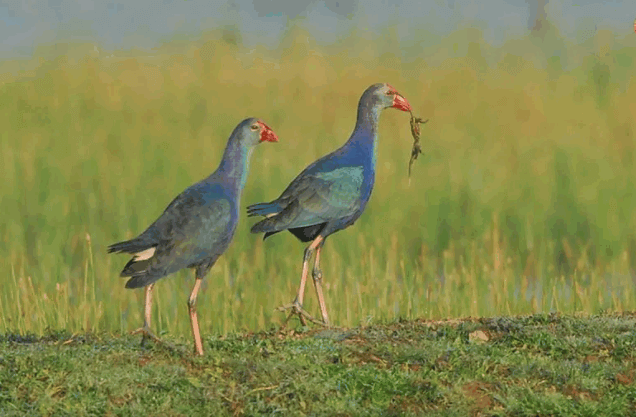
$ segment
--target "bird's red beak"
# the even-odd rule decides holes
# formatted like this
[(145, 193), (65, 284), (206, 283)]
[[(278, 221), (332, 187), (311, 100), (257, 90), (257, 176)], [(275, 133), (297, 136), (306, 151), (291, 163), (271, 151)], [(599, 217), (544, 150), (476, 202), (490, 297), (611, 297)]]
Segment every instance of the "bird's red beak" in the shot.
[(269, 142), (278, 142), (278, 137), (269, 126), (267, 126), (264, 122), (258, 121), (258, 124), (262, 126), (262, 128), (260, 136), (260, 142), (268, 141)]
[(412, 110), (410, 105), (408, 101), (401, 95), (392, 86), (387, 84), (389, 88), (388, 94), (392, 94), (394, 95), (392, 107), (396, 108), (402, 111), (408, 111), (410, 112)]
[(396, 92), (394, 96), (393, 103), (392, 107), (396, 108), (402, 111), (406, 111), (410, 112), (412, 110), (410, 105), (409, 103), (403, 96)]

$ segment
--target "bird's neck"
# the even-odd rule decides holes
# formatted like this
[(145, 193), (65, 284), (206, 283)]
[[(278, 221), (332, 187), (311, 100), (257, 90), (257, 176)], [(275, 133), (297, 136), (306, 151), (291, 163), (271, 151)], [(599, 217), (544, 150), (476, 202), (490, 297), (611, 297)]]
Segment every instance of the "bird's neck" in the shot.
[(379, 117), (381, 109), (376, 106), (370, 106), (360, 103), (358, 109), (356, 125), (352, 134), (349, 140), (349, 145), (358, 149), (361, 154), (369, 159), (374, 167), (377, 157), (377, 147), (378, 125)]
[(220, 164), (216, 172), (220, 176), (225, 179), (228, 184), (232, 186), (231, 188), (239, 194), (245, 185), (249, 168), (249, 162), (253, 148), (245, 146), (234, 140), (230, 140), (227, 145)]

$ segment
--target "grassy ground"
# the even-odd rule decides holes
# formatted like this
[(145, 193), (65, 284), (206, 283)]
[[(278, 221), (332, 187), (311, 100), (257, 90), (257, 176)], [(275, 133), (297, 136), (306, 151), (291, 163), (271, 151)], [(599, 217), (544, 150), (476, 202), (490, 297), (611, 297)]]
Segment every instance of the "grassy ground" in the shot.
[(43, 337), (10, 335), (0, 336), (0, 415), (23, 415), (211, 415), (397, 415), (623, 416), (636, 414), (636, 318), (633, 314), (584, 316), (540, 315), (526, 317), (437, 321), (400, 321), (345, 330), (275, 331), (205, 337), (206, 357), (192, 357), (190, 340), (166, 338), (173, 346), (155, 345), (140, 347), (138, 337), (99, 334), (71, 335), (54, 332)]

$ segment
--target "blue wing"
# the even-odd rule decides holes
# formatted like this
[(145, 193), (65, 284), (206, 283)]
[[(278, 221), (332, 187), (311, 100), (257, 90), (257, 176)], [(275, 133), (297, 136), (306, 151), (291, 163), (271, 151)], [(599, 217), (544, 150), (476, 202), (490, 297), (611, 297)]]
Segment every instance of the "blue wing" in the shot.
[(251, 228), (252, 233), (267, 232), (274, 232), (292, 228), (305, 227), (329, 222), (355, 215), (361, 208), (361, 196), (364, 180), (364, 168), (360, 166), (339, 166), (330, 164), (323, 166), (314, 164), (301, 173), (287, 188), (278, 199), (268, 204), (264, 203), (248, 207), (249, 215), (262, 214), (269, 216)]

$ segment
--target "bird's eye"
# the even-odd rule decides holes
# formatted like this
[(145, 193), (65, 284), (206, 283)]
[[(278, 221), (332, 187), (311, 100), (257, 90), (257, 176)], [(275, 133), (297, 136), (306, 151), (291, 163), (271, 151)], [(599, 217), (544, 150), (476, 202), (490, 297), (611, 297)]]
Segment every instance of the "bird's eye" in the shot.
[(259, 125), (255, 124), (251, 126), (251, 130), (255, 131), (259, 129)]
[(392, 95), (393, 93), (393, 91), (389, 90), (388, 89), (385, 93), (385, 95)]

